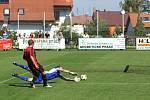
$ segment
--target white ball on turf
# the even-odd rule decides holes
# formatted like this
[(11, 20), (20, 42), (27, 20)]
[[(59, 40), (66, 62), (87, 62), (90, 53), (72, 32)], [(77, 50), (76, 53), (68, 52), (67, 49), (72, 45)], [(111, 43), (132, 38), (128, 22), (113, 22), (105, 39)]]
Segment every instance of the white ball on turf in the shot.
[(87, 75), (83, 74), (85, 75), (82, 75), (80, 76), (81, 80), (86, 80), (87, 79)]
[(81, 79), (80, 78), (76, 76), (74, 79), (75, 82), (79, 82)]

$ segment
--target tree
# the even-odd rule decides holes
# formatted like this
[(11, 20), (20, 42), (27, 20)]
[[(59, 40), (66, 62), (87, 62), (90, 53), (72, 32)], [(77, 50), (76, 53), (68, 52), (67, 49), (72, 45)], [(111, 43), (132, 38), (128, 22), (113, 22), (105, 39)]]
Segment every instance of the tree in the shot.
[(114, 38), (117, 38), (119, 34), (120, 36), (122, 32), (122, 31), (120, 26), (116, 26), (116, 30), (115, 33), (112, 34), (113, 39)]
[(140, 6), (143, 4), (144, 0), (124, 0), (124, 2), (120, 2), (120, 7), (126, 11), (130, 12), (130, 10), (131, 8), (133, 13), (134, 12), (139, 13), (140, 11)]
[(139, 16), (137, 19), (137, 23), (135, 28), (134, 29), (134, 33), (138, 36), (145, 36), (146, 35), (146, 31), (144, 27), (144, 23), (143, 25), (142, 20)]
[[(66, 44), (69, 44), (71, 40), (71, 36), (70, 31), (71, 27), (70, 29), (70, 25), (66, 24), (62, 24), (60, 30), (62, 32), (64, 37), (66, 41)], [(74, 32), (72, 32), (72, 40), (73, 44), (77, 44), (78, 38), (80, 38), (79, 34)]]
[(71, 37), (69, 33), (70, 33), (70, 27), (66, 24), (62, 24), (60, 28), (60, 30), (63, 34), (64, 38), (70, 38)]
[[(95, 17), (95, 19), (90, 22), (90, 23), (86, 25), (85, 31), (90, 35), (97, 35), (97, 20)], [(107, 23), (103, 20), (99, 20), (99, 33), (98, 31), (99, 35), (103, 36), (101, 37), (105, 37), (109, 34), (106, 33), (108, 33), (108, 29), (109, 27)]]
[(141, 5), (140, 9), (142, 12), (146, 12), (150, 13), (150, 1), (148, 0), (144, 0), (143, 4)]
[(121, 35), (122, 31), (121, 27), (120, 26), (116, 26), (116, 33), (117, 35)]

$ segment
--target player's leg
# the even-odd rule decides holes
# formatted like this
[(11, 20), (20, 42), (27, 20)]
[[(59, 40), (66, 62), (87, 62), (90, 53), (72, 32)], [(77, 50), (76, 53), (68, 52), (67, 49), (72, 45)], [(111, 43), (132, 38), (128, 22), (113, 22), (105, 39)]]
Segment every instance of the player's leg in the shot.
[(14, 66), (15, 65), (28, 71), (30, 71), (29, 67), (25, 65), (16, 63), (17, 62), (13, 62)]
[(53, 87), (51, 86), (47, 83), (46, 74), (42, 65), (40, 65), (39, 68), (39, 70), (42, 76), (43, 83), (43, 87)]
[(46, 75), (45, 72), (41, 72), (43, 83), (43, 87), (53, 87), (51, 86), (47, 83)]
[(28, 77), (17, 74), (12, 74), (12, 76), (16, 77), (24, 81), (26, 81), (30, 82), (32, 79), (33, 78), (28, 78)]
[(42, 86), (47, 87), (53, 87), (51, 86), (50, 86), (46, 83), (45, 85), (44, 82), (43, 77), (41, 71), (39, 70), (33, 70), (32, 72), (33, 76), (33, 80), (29, 83), (31, 83), (31, 87), (34, 88), (35, 88), (35, 84), (38, 83), (39, 83), (43, 82), (44, 85)]
[(35, 88), (35, 82), (37, 79), (37, 78), (40, 74), (38, 70), (32, 70), (33, 78), (30, 83), (32, 88)]
[(42, 83), (43, 82), (42, 75), (37, 76), (39, 77), (35, 77), (33, 78), (34, 82), (33, 80), (34, 84), (38, 83)]
[(37, 76), (33, 76), (33, 78), (31, 82), (30, 83), (32, 88), (35, 88), (35, 82), (37, 78), (35, 77)]

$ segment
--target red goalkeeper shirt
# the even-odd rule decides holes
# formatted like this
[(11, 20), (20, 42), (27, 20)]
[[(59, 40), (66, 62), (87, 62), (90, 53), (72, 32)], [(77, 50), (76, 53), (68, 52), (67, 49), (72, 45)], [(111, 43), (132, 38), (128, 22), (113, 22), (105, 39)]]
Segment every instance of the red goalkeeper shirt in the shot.
[[(32, 46), (27, 47), (26, 49), (24, 50), (23, 59), (25, 59), (26, 60), (31, 71), (38, 69), (39, 68), (39, 64), (37, 60), (36, 55)], [(31, 58), (31, 57), (33, 57)], [(33, 58), (33, 59), (32, 59)]]

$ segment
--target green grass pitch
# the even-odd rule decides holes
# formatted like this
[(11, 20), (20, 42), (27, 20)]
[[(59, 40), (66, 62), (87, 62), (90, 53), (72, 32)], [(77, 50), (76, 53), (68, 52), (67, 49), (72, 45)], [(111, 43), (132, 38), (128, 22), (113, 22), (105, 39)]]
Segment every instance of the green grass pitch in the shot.
[(48, 51), (44, 50), (36, 51), (39, 62), (44, 65), (45, 69), (47, 70), (54, 66), (59, 64), (63, 64), (66, 68), (77, 72), (81, 74), (86, 74), (89, 78), (85, 81), (80, 81), (79, 83), (71, 82), (67, 82), (60, 79), (49, 80), (49, 84), (53, 86), (52, 88), (43, 88), (41, 84), (36, 85), (35, 89), (27, 87), (30, 85), (25, 82), (15, 78), (12, 78), (11, 74), (14, 73), (23, 74), (29, 76), (31, 75), (23, 70), (14, 66), (12, 63), (14, 61), (25, 64), (27, 63), (22, 59), (22, 51), (16, 51), (12, 50), (7, 52), (1, 51), (0, 52), (0, 100), (150, 100), (150, 68), (148, 68), (142, 67), (138, 70), (132, 67), (132, 71), (127, 73), (123, 73), (124, 68), (127, 64), (146, 66), (150, 65), (150, 51), (107, 51), (75, 51), (71, 50), (65, 51), (58, 51), (60, 52), (50, 50)]

